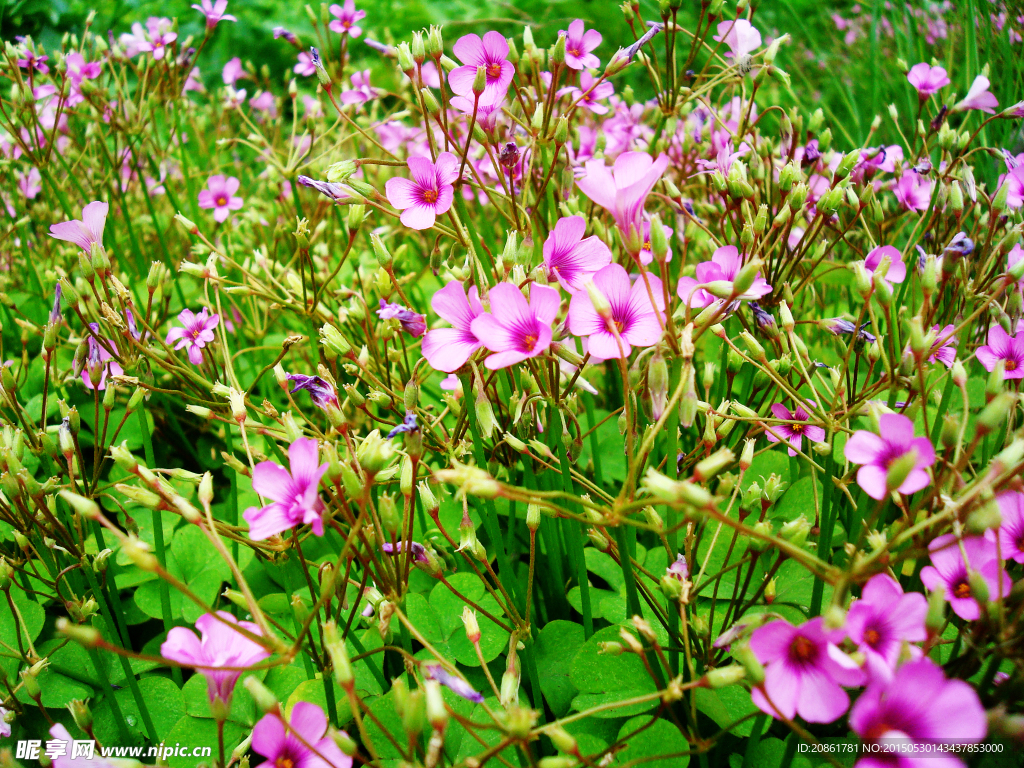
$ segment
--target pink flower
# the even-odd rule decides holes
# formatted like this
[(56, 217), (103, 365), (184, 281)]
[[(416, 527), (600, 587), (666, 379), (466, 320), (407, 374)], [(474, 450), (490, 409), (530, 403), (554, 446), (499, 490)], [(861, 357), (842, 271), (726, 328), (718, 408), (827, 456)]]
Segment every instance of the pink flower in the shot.
[[(644, 265), (650, 264), (654, 260), (654, 256), (651, 246), (651, 223), (645, 220), (642, 225), (642, 232), (643, 244), (639, 256), (640, 263)], [(670, 242), (674, 232), (673, 228), (662, 225), (667, 240)], [(672, 251), (669, 247), (665, 257), (666, 262), (671, 262), (672, 258)]]
[(436, 164), (424, 157), (410, 157), (407, 162), (412, 179), (392, 178), (386, 182), (385, 189), (388, 200), (396, 209), (403, 211), (400, 218), (402, 224), (412, 229), (423, 230), (431, 228), (434, 224), (436, 216), (449, 210), (453, 201), (454, 192), (453, 183), (458, 177), (459, 159), (449, 151), (438, 154)]
[(962, 100), (952, 107), (950, 111), (979, 110), (990, 114), (994, 114), (994, 109), (998, 104), (997, 98), (989, 90), (990, 82), (986, 76), (979, 75), (974, 80), (966, 96)]
[(907, 78), (911, 85), (918, 91), (919, 97), (922, 101), (934, 94), (951, 82), (947, 75), (947, 71), (942, 66), (932, 66), (923, 62), (915, 65), (908, 71)]
[(482, 39), (476, 34), (465, 35), (456, 42), (453, 49), (456, 56), (464, 65), (451, 71), (449, 75), (449, 84), (455, 93), (470, 99), (474, 98), (473, 85), (478, 67), (484, 67), (486, 76), (486, 86), (479, 100), (480, 104), (487, 105), (497, 104), (503, 99), (515, 73), (515, 67), (508, 61), (509, 49), (507, 40), (497, 31), (488, 31)]
[(513, 283), (503, 282), (492, 288), (488, 295), (492, 312), (484, 312), (471, 321), (471, 331), (490, 350), (495, 353), (486, 358), (485, 365), (492, 370), (500, 369), (536, 356), (548, 349), (553, 337), (551, 325), (558, 313), (561, 301), (557, 290), (534, 283), (530, 285), (530, 300), (529, 305), (518, 287)]
[(476, 286), (469, 287), (468, 298), (463, 283), (453, 280), (433, 295), (431, 305), (437, 315), (451, 323), (453, 327), (429, 330), (424, 338), (421, 351), (431, 366), (436, 370), (451, 373), (462, 367), (473, 353), (482, 346), (482, 342), (472, 331), (472, 321), (484, 312), (478, 297), (478, 290)]
[(549, 234), (543, 246), (543, 259), (549, 281), (557, 280), (564, 289), (570, 292), (582, 290), (586, 281), (600, 269), (611, 263), (612, 255), (607, 245), (596, 236), (584, 238), (586, 223), (584, 218), (580, 216), (562, 217)]
[[(847, 461), (862, 465), (857, 474), (857, 483), (873, 499), (882, 500), (891, 489), (908, 495), (924, 488), (932, 482), (926, 468), (935, 463), (935, 451), (928, 437), (914, 438), (914, 423), (905, 416), (898, 414), (882, 414), (879, 419), (880, 436), (866, 430), (856, 431), (848, 440), (843, 451)], [(889, 489), (887, 476), (890, 466), (910, 452), (916, 452), (916, 463), (898, 488)]]
[(207, 29), (212, 30), (221, 21), (237, 21), (236, 17), (225, 13), (228, 4), (228, 0), (216, 0), (216, 2), (211, 2), (211, 0), (201, 0), (201, 4), (193, 4), (191, 7), (203, 13), (206, 18)]
[(1019, 563), (1024, 563), (1024, 494), (1017, 492), (1002, 492), (996, 498), (1002, 517), (998, 535), (999, 547), (999, 555), (1004, 559), (1011, 559)]
[(925, 179), (913, 171), (906, 171), (893, 187), (893, 191), (899, 203), (904, 209), (912, 211), (927, 211), (935, 181)]
[(44, 75), (49, 73), (49, 67), (45, 63), (48, 59), (48, 55), (37, 56), (34, 51), (26, 49), (24, 53), (24, 57), (17, 60), (17, 66), (30, 70), (34, 70)]
[(294, 73), (306, 77), (312, 76), (316, 74), (316, 67), (312, 55), (305, 51), (300, 51), (297, 55), (298, 62), (293, 69)]
[(846, 625), (847, 634), (865, 656), (873, 677), (877, 674), (892, 676), (890, 671), (895, 668), (901, 653), (904, 642), (922, 642), (927, 639), (925, 619), (928, 607), (926, 598), (918, 592), (904, 593), (899, 583), (888, 574), (876, 574), (864, 585), (861, 598), (853, 602), (847, 614)]
[(222, 79), (225, 85), (233, 85), (241, 78), (246, 77), (241, 61), (239, 57), (234, 57), (225, 64), (222, 70)]
[(262, 113), (271, 118), (276, 117), (277, 111), (276, 101), (272, 92), (268, 91), (258, 91), (249, 101), (250, 106), (255, 110)]
[(218, 611), (217, 615), (224, 621), (211, 614), (205, 614), (195, 621), (195, 625), (202, 635), (201, 641), (192, 630), (184, 627), (174, 627), (168, 632), (167, 639), (161, 646), (160, 653), (164, 658), (193, 667), (207, 679), (208, 694), (211, 705), (218, 701), (226, 714), (236, 682), (245, 668), (265, 660), (271, 654), (264, 647), (238, 632), (234, 627), (240, 627), (255, 635), (262, 636), (261, 630), (255, 623), (239, 621), (226, 611)]
[(737, 59), (741, 58), (757, 48), (762, 44), (762, 38), (760, 32), (745, 19), (737, 19), (733, 21), (721, 21), (717, 27), (718, 34), (712, 38), (716, 41), (723, 42), (731, 49), (731, 54), (726, 54), (727, 57), (731, 55)]
[(602, 160), (591, 160), (586, 163), (586, 175), (577, 180), (577, 184), (586, 196), (612, 214), (617, 226), (624, 236), (628, 236), (632, 226), (638, 234), (642, 225), (642, 214), (647, 197), (668, 166), (669, 158), (661, 153), (655, 161), (647, 152), (624, 152), (616, 158), (612, 167), (608, 168)]
[[(768, 441), (773, 442), (786, 441), (789, 445), (788, 450), (789, 456), (797, 456), (797, 450), (801, 450), (803, 437), (807, 437), (809, 441), (820, 443), (825, 441), (826, 434), (824, 429), (819, 426), (803, 423), (766, 426), (766, 436)], [(798, 405), (792, 412), (782, 404), (776, 403), (771, 406), (772, 413), (778, 419), (799, 422), (807, 422), (810, 417), (804, 408)]]
[[(677, 294), (683, 302), (694, 308), (704, 308), (713, 303), (715, 299), (713, 295), (699, 286), (722, 281), (732, 283), (736, 278), (743, 264), (736, 246), (723, 246), (715, 250), (711, 261), (698, 264), (696, 268), (696, 278), (684, 277), (680, 278), (677, 288)], [(770, 293), (772, 289), (759, 272), (750, 288), (736, 298), (744, 300), (756, 300)]]
[(862, 684), (863, 674), (855, 663), (835, 645), (841, 632), (827, 632), (823, 626), (823, 618), (817, 617), (796, 628), (784, 620), (774, 621), (754, 631), (750, 640), (750, 647), (759, 661), (766, 665), (764, 684), (752, 690), (751, 696), (755, 705), (769, 715), (791, 719), (798, 714), (808, 722), (828, 723), (834, 721), (844, 713), (849, 705), (849, 699), (842, 687)]
[[(940, 362), (950, 369), (956, 358), (956, 351), (957, 339), (954, 334), (955, 326), (950, 324), (941, 328), (937, 325), (933, 326), (932, 330), (935, 334), (935, 340), (932, 344), (926, 361), (930, 363)], [(909, 343), (904, 352), (904, 356), (911, 356), (912, 352)]]
[(107, 338), (105, 345), (100, 343), (94, 335), (99, 332), (99, 324), (90, 322), (89, 327), (94, 332), (87, 337), (87, 352), (85, 366), (81, 374), (82, 381), (88, 389), (105, 390), (105, 384), (108, 375), (118, 376), (123, 374), (123, 368), (108, 349), (117, 350), (116, 345)]
[(290, 768), (350, 768), (353, 758), (343, 753), (328, 733), (328, 722), (323, 710), (315, 704), (300, 700), (292, 707), (287, 728), (279, 714), (267, 714), (256, 723), (252, 735), (252, 749), (267, 759), (264, 764), (270, 766), (286, 766)]
[(565, 65), (571, 69), (578, 70), (596, 68), (600, 66), (600, 62), (597, 56), (592, 53), (602, 41), (602, 36), (596, 29), (584, 30), (584, 21), (579, 18), (570, 23), (567, 33), (563, 31), (566, 36), (565, 45)]
[(165, 56), (167, 48), (177, 40), (177, 33), (172, 31), (174, 23), (168, 18), (150, 17), (145, 21), (149, 39), (142, 42), (138, 47), (141, 52), (152, 52), (154, 60), (161, 60)]
[(328, 468), (328, 463), (319, 464), (317, 441), (307, 438), (297, 438), (288, 449), (291, 472), (271, 461), (260, 462), (254, 469), (252, 479), (253, 490), (261, 496), (271, 499), (272, 503), (261, 508), (249, 507), (242, 516), (250, 525), (249, 538), (257, 542), (304, 524), (310, 524), (315, 535), (323, 536), (323, 525), (322, 514), (324, 507), (318, 492), (319, 481)]
[(930, 560), (932, 564), (923, 568), (920, 575), (923, 584), (931, 591), (942, 589), (954, 612), (964, 620), (976, 620), (980, 614), (980, 607), (972, 593), (968, 569), (979, 574), (988, 587), (989, 599), (997, 600), (1000, 594), (1007, 596), (1012, 585), (1010, 578), (1002, 569), (997, 555), (995, 542), (983, 536), (971, 536), (958, 541), (953, 534), (945, 534), (934, 539), (929, 545)]
[(1004, 379), (1019, 379), (1024, 378), (1024, 333), (1017, 333), (1015, 337), (1010, 337), (1000, 325), (994, 324), (989, 329), (987, 339), (987, 345), (979, 347), (976, 351), (977, 358), (986, 370), (991, 372), (1000, 360), (1004, 360)]
[[(907, 271), (902, 259), (902, 255), (899, 250), (890, 245), (874, 247), (868, 254), (865, 260), (865, 267), (872, 275), (872, 279), (877, 278), (889, 283), (901, 283), (905, 280)], [(886, 272), (883, 276), (878, 273), (884, 258), (888, 258), (889, 264)]]
[(106, 202), (94, 201), (85, 206), (82, 210), (82, 220), (73, 220), (51, 225), (49, 235), (57, 239), (76, 244), (88, 254), (94, 244), (102, 247), (103, 233), (109, 206)]
[[(941, 668), (927, 657), (902, 664), (891, 680), (874, 680), (860, 696), (850, 712), (849, 725), (865, 744), (873, 746), (877, 751), (865, 752), (871, 756), (860, 758), (854, 768), (963, 768), (963, 763), (951, 754), (932, 752), (935, 743), (977, 743), (985, 738), (987, 727), (986, 714), (974, 689), (966, 682), (959, 680), (946, 680)], [(919, 744), (926, 747), (915, 753), (913, 746)]]
[(377, 89), (370, 86), (370, 70), (367, 69), (362, 71), (354, 72), (351, 76), (352, 89), (340, 92), (340, 100), (345, 104), (364, 103), (378, 97), (379, 92)]
[(31, 200), (36, 198), (42, 190), (40, 171), (35, 167), (31, 167), (27, 174), (17, 173), (18, 187), (25, 198)]
[[(1007, 255), (1007, 271), (1012, 270), (1015, 265), (1024, 260), (1024, 249), (1019, 243), (1014, 245)], [(1024, 277), (1018, 282), (1018, 289), (1024, 291)]]
[[(601, 359), (625, 358), (630, 355), (633, 346), (648, 347), (657, 343), (662, 335), (662, 325), (659, 319), (664, 308), (663, 289), (660, 278), (648, 273), (646, 283), (642, 276), (631, 284), (629, 275), (623, 267), (617, 264), (609, 264), (598, 271), (593, 278), (594, 287), (602, 294), (610, 308), (602, 312), (595, 308), (589, 291), (579, 291), (572, 296), (568, 313), (568, 327), (575, 336), (588, 337), (588, 350), (593, 357)], [(652, 294), (656, 303), (650, 302)]]
[(68, 54), (65, 58), (67, 69), (67, 75), (75, 85), (79, 85), (84, 79), (95, 79), (101, 74), (102, 68), (102, 62), (87, 62), (84, 58), (81, 53), (73, 52)]
[(241, 184), (236, 177), (228, 177), (218, 174), (211, 176), (208, 180), (207, 188), (199, 192), (198, 201), (200, 207), (206, 209), (214, 209), (214, 218), (216, 222), (221, 223), (225, 221), (232, 211), (241, 209), (243, 204), (243, 198), (234, 195)]
[(614, 85), (606, 80), (595, 86), (597, 79), (594, 75), (587, 71), (583, 71), (580, 75), (579, 86), (567, 86), (558, 90), (556, 95), (560, 97), (567, 94), (581, 107), (599, 115), (604, 115), (609, 111), (609, 107), (598, 102), (610, 98), (614, 93)]
[(208, 308), (204, 307), (200, 313), (196, 314), (186, 308), (179, 314), (178, 318), (183, 327), (175, 327), (170, 330), (165, 340), (169, 344), (173, 341), (178, 341), (174, 348), (178, 350), (187, 347), (189, 360), (194, 365), (201, 365), (204, 361), (202, 350), (205, 346), (215, 340), (214, 330), (221, 320), (218, 314), (210, 315)]
[(353, 37), (359, 37), (362, 33), (362, 29), (358, 24), (366, 15), (366, 11), (355, 9), (354, 0), (346, 0), (343, 7), (337, 4), (332, 4), (329, 9), (331, 14), (336, 17), (329, 24), (329, 28), (336, 33)]

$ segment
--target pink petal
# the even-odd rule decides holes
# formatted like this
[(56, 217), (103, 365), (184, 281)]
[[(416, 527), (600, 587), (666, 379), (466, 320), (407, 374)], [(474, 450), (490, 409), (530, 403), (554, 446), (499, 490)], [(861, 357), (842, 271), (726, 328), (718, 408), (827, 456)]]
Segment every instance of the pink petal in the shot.
[(260, 541), (293, 528), (295, 524), (282, 504), (275, 503), (262, 508), (250, 507), (243, 513), (243, 517), (249, 524), (249, 538), (255, 541)]
[(462, 62), (467, 65), (472, 65), (475, 74), (475, 70), (476, 66), (486, 66), (487, 62), (485, 56), (484, 43), (478, 35), (474, 34), (468, 34), (458, 39), (453, 47), (453, 51), (456, 57)]
[(449, 373), (458, 370), (481, 345), (479, 341), (471, 342), (467, 341), (468, 332), (454, 328), (446, 328), (430, 330), (424, 338), (421, 351), (433, 369)]
[(884, 451), (885, 444), (880, 436), (865, 430), (857, 430), (846, 442), (844, 449), (844, 455), (849, 462), (860, 464), (867, 464), (875, 460), (878, 455)]
[(420, 202), (402, 212), (400, 219), (401, 223), (411, 229), (420, 230), (428, 229), (434, 225), (436, 218), (434, 207)]
[(409, 180), (404, 178), (391, 178), (386, 182), (385, 187), (386, 195), (391, 205), (397, 209), (401, 210), (409, 208), (417, 204), (420, 200), (419, 193), (420, 189), (416, 184)]
[(252, 482), (253, 490), (261, 496), (280, 502), (287, 500), (292, 481), (292, 477), (287, 470), (272, 461), (264, 461), (257, 464), (253, 471)]
[(837, 720), (849, 707), (849, 697), (836, 683), (823, 673), (815, 669), (806, 669), (801, 677), (797, 713), (808, 722), (828, 723)]
[(871, 464), (864, 464), (858, 471), (856, 476), (858, 485), (872, 498), (878, 500), (885, 499), (887, 492), (887, 473), (885, 469), (877, 465)]

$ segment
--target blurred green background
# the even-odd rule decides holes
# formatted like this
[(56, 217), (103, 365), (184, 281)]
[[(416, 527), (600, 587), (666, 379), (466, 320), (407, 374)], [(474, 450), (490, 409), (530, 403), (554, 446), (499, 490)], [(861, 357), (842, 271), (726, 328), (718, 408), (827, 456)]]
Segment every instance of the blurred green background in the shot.
[[(806, 114), (821, 106), (826, 111), (838, 148), (846, 149), (865, 140), (874, 114), (884, 118), (874, 143), (900, 141), (887, 114), (887, 105), (895, 104), (903, 117), (917, 112), (916, 96), (897, 67), (898, 57), (910, 65), (936, 57), (947, 68), (960, 95), (988, 62), (992, 87), (1002, 107), (1024, 99), (1024, 44), (1011, 42), (1010, 28), (1021, 34), (1024, 0), (995, 3), (985, 0), (889, 2), (874, 0), (859, 3), (810, 0), (765, 0), (755, 4), (754, 22), (768, 40), (787, 31), (793, 39), (776, 61), (792, 75), (792, 91), (772, 90), (771, 99), (788, 107), (797, 103)], [(463, 33), (496, 29), (508, 36), (517, 35), (529, 24), (539, 45), (549, 45), (573, 18), (581, 18), (601, 31), (605, 40), (597, 53), (603, 61), (634, 38), (615, 0), (363, 0), (356, 5), (367, 11), (363, 38), (352, 48), (358, 67), (369, 67), (386, 87), (398, 74), (360, 41), (366, 36), (387, 42), (408, 39), (411, 32), (435, 23), (444, 26), (447, 49)], [(203, 17), (185, 0), (0, 0), (0, 36), (7, 41), (18, 35), (31, 35), (49, 48), (59, 46), (62, 34), (81, 31), (91, 10), (96, 9), (93, 30), (123, 32), (152, 14), (179, 18), (179, 42), (193, 35), (197, 43), (203, 32)], [(230, 0), (228, 11), (238, 17), (238, 24), (221, 24), (199, 63), (208, 87), (218, 87), (220, 67), (233, 55), (268, 67), (272, 77), (284, 83), (292, 74), (296, 50), (282, 40), (273, 40), (272, 29), (279, 24), (296, 33), (307, 46), (315, 40), (304, 3), (278, 0)], [(1018, 152), (1023, 151), (1019, 120), (991, 124), (986, 139)], [(692, 30), (701, 6), (697, 0), (684, 0), (679, 11), (680, 23)], [(629, 73), (638, 98), (651, 95), (639, 67)], [(660, 18), (656, 1), (641, 0), (641, 11), (646, 19)], [(318, 4), (311, 4), (314, 13), (327, 12)]]

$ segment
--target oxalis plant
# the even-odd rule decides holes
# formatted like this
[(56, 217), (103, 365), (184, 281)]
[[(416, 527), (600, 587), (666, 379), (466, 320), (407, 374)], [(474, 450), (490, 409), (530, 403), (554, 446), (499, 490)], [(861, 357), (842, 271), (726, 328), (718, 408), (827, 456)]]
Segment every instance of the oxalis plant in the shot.
[[(268, 765), (276, 768), (464, 766), (773, 768), (1010, 765), (1024, 738), (1024, 439), (1020, 383), (1024, 375), (1024, 156), (1012, 148), (1024, 102), (1005, 107), (978, 60), (977, 30), (932, 7), (926, 21), (946, 59), (898, 60), (884, 31), (926, 23), (916, 14), (839, 22), (870, 29), (877, 69), (897, 79), (904, 107), (883, 109), (858, 142), (775, 62), (800, 40), (770, 29), (747, 3), (625, 5), (622, 40), (570, 15), (563, 31), (461, 34), (432, 27), (396, 44), (368, 39), (389, 24), (351, 2), (310, 10), (300, 34), (277, 27), (274, 44), (298, 54), (288, 86), (240, 57), (203, 77), (204, 48), (236, 20), (223, 0), (201, 2), (199, 36), (180, 37), (175, 19), (117, 19), (117, 30), (82, 29), (47, 49), (27, 37), (4, 43), (0, 106), (3, 194), (0, 506), (0, 765)], [(997, 37), (1018, 46), (1018, 21), (990, 3)]]

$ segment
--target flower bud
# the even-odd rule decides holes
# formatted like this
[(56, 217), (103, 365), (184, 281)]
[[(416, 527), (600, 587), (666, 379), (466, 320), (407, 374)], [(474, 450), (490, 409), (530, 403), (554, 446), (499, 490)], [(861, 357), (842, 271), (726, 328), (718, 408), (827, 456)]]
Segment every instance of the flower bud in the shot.
[(713, 689), (721, 688), (736, 684), (742, 681), (747, 675), (747, 670), (741, 665), (735, 664), (709, 670), (705, 675), (703, 681), (706, 687)]

